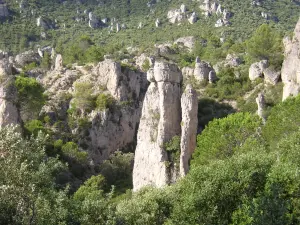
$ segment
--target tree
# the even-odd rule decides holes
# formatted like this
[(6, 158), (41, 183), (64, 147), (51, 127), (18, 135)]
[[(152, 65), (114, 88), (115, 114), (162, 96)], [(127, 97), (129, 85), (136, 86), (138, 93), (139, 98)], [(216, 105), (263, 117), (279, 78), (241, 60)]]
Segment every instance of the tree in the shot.
[(263, 60), (269, 60), (271, 65), (277, 66), (281, 65), (282, 59), (283, 59), (282, 52), (282, 39), (278, 32), (270, 27), (269, 25), (265, 24), (263, 24), (255, 31), (253, 35), (246, 43), (246, 49), (249, 57), (249, 61), (252, 62)]
[(19, 75), (16, 79), (15, 83), (18, 93), (18, 103), (21, 109), (21, 113), (23, 120), (28, 120), (32, 119), (37, 118), (38, 114), (40, 111), (45, 102), (46, 98), (44, 94), (43, 95), (44, 90), (40, 83), (33, 78), (24, 77)]
[(222, 119), (216, 119), (210, 122), (204, 130), (197, 138), (197, 147), (193, 157), (192, 165), (196, 165), (208, 163), (210, 161), (216, 159), (225, 159), (232, 156), (246, 141), (250, 137), (257, 137), (258, 135), (257, 130), (262, 123), (258, 116), (247, 113), (236, 113)]
[(74, 100), (75, 107), (81, 110), (81, 114), (84, 115), (85, 112), (90, 112), (95, 106), (95, 99), (93, 95), (92, 84), (88, 82), (84, 82), (80, 83), (76, 83), (75, 85), (75, 89)]
[(58, 190), (54, 181), (57, 174), (66, 168), (57, 158), (50, 158), (46, 156), (44, 146), (46, 142), (46, 137), (40, 133), (36, 138), (24, 139), (16, 128), (12, 127), (0, 128), (0, 220), (2, 224), (65, 224), (69, 213), (68, 208), (69, 203), (66, 191)]

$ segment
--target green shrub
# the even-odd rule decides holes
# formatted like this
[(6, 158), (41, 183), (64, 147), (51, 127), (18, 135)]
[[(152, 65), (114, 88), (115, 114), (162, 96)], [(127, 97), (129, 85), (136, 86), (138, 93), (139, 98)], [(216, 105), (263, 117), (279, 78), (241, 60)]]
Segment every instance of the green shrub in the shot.
[(40, 120), (33, 120), (26, 122), (24, 125), (25, 130), (27, 135), (32, 135), (32, 134), (36, 136), (40, 130), (41, 131), (46, 132), (46, 130), (43, 124)]
[(16, 79), (15, 83), (18, 93), (18, 103), (21, 108), (21, 114), (23, 115), (23, 119), (28, 120), (31, 118), (36, 118), (46, 100), (46, 96), (43, 94), (44, 90), (40, 83), (38, 82), (33, 78), (18, 76)]
[(76, 143), (72, 142), (68, 142), (62, 146), (62, 151), (65, 156), (66, 154), (66, 156), (76, 160), (79, 162), (83, 163), (86, 162), (87, 158), (87, 152), (79, 151), (78, 146)]
[(96, 100), (96, 105), (97, 109), (102, 110), (108, 109), (112, 109), (112, 107), (113, 107), (115, 103), (115, 99), (109, 94), (103, 94), (103, 93), (99, 95)]
[(219, 159), (225, 159), (232, 156), (239, 148), (241, 148), (246, 141), (250, 137), (258, 137), (257, 129), (262, 125), (262, 122), (258, 116), (247, 113), (236, 113), (222, 119), (216, 119), (210, 122), (206, 128), (203, 131), (197, 138), (197, 147), (193, 156), (193, 164), (198, 165), (207, 163), (212, 160)]

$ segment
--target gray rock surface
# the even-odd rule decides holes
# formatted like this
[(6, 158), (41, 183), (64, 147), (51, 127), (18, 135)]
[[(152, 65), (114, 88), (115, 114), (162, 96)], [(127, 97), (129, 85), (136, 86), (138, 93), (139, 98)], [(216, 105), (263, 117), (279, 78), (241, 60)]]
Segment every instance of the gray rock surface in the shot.
[(181, 119), (180, 100), (180, 84), (182, 80), (182, 75), (178, 68), (175, 65), (162, 62), (156, 62), (153, 69), (150, 69), (147, 75), (147, 78), (151, 83), (148, 89), (144, 100), (138, 135), (137, 144), (135, 154), (135, 160), (133, 174), (133, 189), (136, 191), (145, 186), (150, 185), (160, 187), (169, 184), (171, 180), (168, 165), (168, 155), (164, 148), (165, 143), (169, 141), (173, 137), (180, 134), (180, 123)]
[(3, 17), (1, 18), (5, 17), (4, 18), (8, 16), (9, 16), (9, 14), (7, 6), (2, 0), (0, 0), (0, 18)]
[(17, 93), (13, 83), (14, 83), (14, 77), (12, 76), (3, 76), (5, 75), (1, 76), (0, 85), (0, 127), (3, 127), (9, 125), (19, 125), (21, 120), (20, 117), (19, 112), (16, 105)]
[(262, 60), (262, 61), (255, 63), (252, 64), (249, 69), (249, 78), (252, 82), (253, 81), (260, 77), (263, 77), (263, 73), (266, 68), (268, 68), (268, 61), (266, 60)]
[(198, 110), (198, 100), (196, 91), (194, 90), (191, 85), (187, 85), (187, 86), (181, 98), (182, 119), (181, 126), (181, 142), (180, 147), (181, 145), (180, 164), (180, 173), (181, 177), (185, 176), (189, 170), (189, 162), (194, 151), (196, 147), (196, 138), (197, 134), (198, 116), (197, 118)]
[(281, 77), (284, 84), (283, 95), (283, 100), (290, 96), (294, 96), (298, 95), (300, 87), (300, 78), (299, 80), (300, 69), (300, 18), (294, 30), (294, 35), (292, 40), (291, 41), (288, 37), (284, 39), (284, 46), (285, 48), (284, 59), (281, 72)]
[(263, 94), (264, 93), (259, 93), (257, 99), (256, 97), (256, 101), (258, 108), (257, 113), (260, 118), (261, 118), (264, 124), (266, 122), (265, 111), (266, 105), (265, 98)]

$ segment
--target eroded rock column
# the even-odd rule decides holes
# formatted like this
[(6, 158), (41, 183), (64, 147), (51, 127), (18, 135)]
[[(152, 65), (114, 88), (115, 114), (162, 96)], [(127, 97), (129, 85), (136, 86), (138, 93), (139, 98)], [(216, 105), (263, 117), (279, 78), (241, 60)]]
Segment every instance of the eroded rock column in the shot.
[(146, 94), (143, 105), (142, 114), (139, 127), (137, 141), (137, 145), (135, 153), (135, 160), (133, 174), (133, 189), (136, 191), (145, 186), (149, 185), (157, 187), (161, 187), (170, 183), (170, 172), (168, 166), (168, 155), (164, 148), (165, 143), (169, 141), (173, 137), (180, 134), (181, 129), (180, 125), (181, 117), (181, 111), (180, 102), (182, 75), (177, 66), (163, 62), (156, 62), (153, 69), (148, 70), (147, 79), (151, 82)]
[(186, 175), (189, 170), (189, 162), (194, 151), (196, 147), (196, 140), (198, 120), (197, 116), (198, 110), (198, 100), (196, 91), (192, 87), (192, 86), (188, 84), (181, 98), (182, 117), (181, 128), (182, 130), (181, 135), (181, 139), (180, 170), (180, 174), (182, 177)]

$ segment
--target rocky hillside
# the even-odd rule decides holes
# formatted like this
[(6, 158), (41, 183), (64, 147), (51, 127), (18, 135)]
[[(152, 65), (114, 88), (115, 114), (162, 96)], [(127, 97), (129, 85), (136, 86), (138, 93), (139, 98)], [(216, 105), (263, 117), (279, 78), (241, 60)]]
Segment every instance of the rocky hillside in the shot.
[[(298, 164), (299, 109), (300, 75), (299, 43), (300, 37), (299, 1), (246, 0), (238, 3), (232, 0), (170, 1), (104, 0), (56, 1), (30, 0), (8, 1), (0, 0), (0, 137), (0, 210), (0, 220), (8, 224), (269, 224), (270, 219), (261, 215), (263, 211), (277, 218), (273, 224), (298, 224)], [(275, 203), (282, 208), (275, 213), (271, 210)]]

